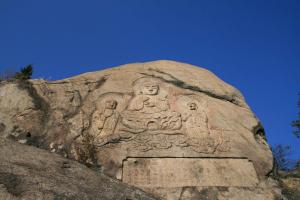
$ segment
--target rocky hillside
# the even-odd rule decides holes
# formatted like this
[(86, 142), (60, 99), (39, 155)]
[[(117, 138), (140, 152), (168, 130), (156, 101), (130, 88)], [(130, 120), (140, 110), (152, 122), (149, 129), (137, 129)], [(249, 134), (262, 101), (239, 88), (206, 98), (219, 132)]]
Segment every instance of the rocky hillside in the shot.
[(153, 200), (154, 198), (135, 188), (129, 186), (119, 181), (114, 180), (79, 163), (62, 157), (58, 155), (33, 147), (11, 141), (1, 138), (0, 141), (0, 200), (15, 200), (19, 199), (30, 200), (36, 200), (73, 199), (98, 199), (109, 200), (113, 199), (120, 200), (128, 199)]
[[(249, 107), (241, 93), (236, 89), (205, 69), (187, 64), (171, 61), (157, 61), (153, 62), (129, 64), (105, 70), (88, 73), (58, 81), (37, 80), (6, 82), (0, 82), (0, 121), (1, 151), (1, 162), (6, 164), (0, 166), (0, 182), (2, 186), (2, 194), (9, 198), (38, 199), (152, 199), (134, 186), (158, 198), (171, 200), (198, 199), (280, 199), (281, 193), (277, 183), (269, 178), (273, 165), (273, 157), (266, 140), (263, 126)], [(80, 162), (90, 168), (84, 167)]]

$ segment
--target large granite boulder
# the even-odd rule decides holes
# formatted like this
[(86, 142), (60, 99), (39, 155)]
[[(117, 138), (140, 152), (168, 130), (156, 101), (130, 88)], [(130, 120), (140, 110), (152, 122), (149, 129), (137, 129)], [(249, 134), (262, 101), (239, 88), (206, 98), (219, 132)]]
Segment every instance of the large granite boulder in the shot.
[(264, 129), (247, 104), (240, 92), (205, 69), (182, 63), (171, 61), (157, 61), (153, 62), (130, 64), (96, 72), (88, 73), (58, 81), (33, 80), (14, 83), (1, 83), (0, 88), (0, 133), (2, 137), (10, 138), (19, 142), (36, 146), (78, 161), (98, 170), (111, 177), (140, 188), (164, 199), (275, 199), (278, 194), (276, 187), (267, 180), (273, 165), (273, 157), (265, 138)]

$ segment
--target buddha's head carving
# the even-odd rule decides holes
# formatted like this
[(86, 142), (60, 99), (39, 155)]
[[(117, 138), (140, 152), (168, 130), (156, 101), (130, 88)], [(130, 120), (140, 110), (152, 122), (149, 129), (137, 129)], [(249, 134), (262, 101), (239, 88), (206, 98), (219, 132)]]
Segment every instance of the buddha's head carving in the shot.
[(144, 87), (141, 88), (141, 92), (146, 95), (157, 95), (159, 90), (159, 86), (157, 84), (153, 83), (148, 83), (142, 86)]
[(137, 94), (152, 95), (157, 95), (159, 93), (159, 89), (160, 89), (158, 80), (157, 80), (154, 78), (153, 78), (144, 77), (139, 79), (134, 82), (134, 86)]

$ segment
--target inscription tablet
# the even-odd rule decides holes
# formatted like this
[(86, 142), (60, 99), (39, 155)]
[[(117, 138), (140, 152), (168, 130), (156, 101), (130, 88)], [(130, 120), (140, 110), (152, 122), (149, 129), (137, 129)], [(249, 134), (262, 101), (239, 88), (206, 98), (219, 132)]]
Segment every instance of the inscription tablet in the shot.
[(122, 180), (128, 184), (140, 187), (174, 187), (197, 186), (223, 186), (230, 187), (228, 186), (248, 187), (255, 186), (259, 182), (253, 164), (247, 159), (232, 159), (200, 158), (129, 158), (123, 162), (123, 173)]

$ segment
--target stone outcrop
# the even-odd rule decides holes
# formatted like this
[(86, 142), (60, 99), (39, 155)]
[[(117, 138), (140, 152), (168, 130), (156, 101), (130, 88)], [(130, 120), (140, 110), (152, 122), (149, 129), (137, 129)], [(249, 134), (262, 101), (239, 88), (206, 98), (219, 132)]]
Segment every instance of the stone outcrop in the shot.
[(76, 199), (85, 200), (97, 199), (110, 200), (114, 199), (119, 200), (129, 199), (154, 200), (154, 198), (135, 188), (108, 177), (98, 172), (96, 172), (77, 162), (69, 160), (58, 155), (33, 147), (6, 140), (2, 138), (0, 141), (0, 200), (54, 200), (59, 199), (72, 200)]
[(280, 192), (276, 188), (276, 184), (271, 184), (268, 176), (272, 169), (273, 156), (265, 139), (264, 129), (247, 104), (239, 91), (221, 80), (209, 71), (191, 65), (170, 61), (158, 61), (153, 62), (130, 64), (96, 72), (88, 73), (58, 81), (33, 80), (16, 83), (1, 83), (0, 88), (0, 136), (27, 144), (42, 148), (80, 162), (97, 169), (111, 177), (140, 188), (163, 199), (229, 199), (276, 199)]

